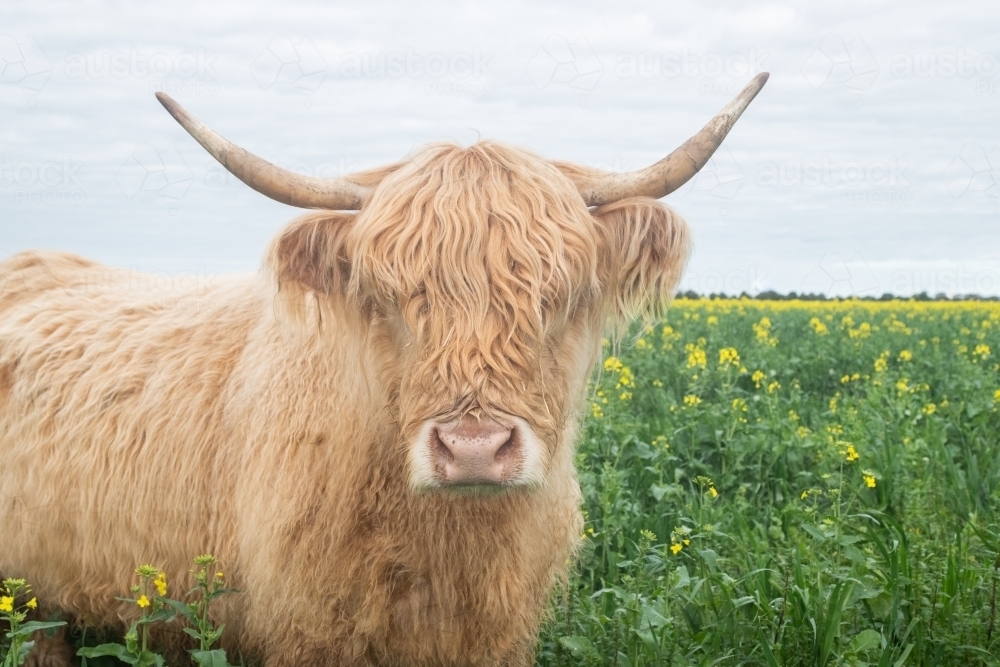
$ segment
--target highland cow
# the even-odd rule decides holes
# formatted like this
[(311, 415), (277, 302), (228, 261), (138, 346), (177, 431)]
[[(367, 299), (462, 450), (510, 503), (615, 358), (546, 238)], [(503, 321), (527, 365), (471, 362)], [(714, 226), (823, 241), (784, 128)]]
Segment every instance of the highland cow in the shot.
[(0, 264), (0, 571), (33, 581), (39, 601), (89, 626), (123, 626), (138, 610), (119, 601), (138, 562), (164, 566), (170, 580), (182, 580), (193, 556), (210, 550), (226, 565), (227, 576), (240, 591), (217, 610), (228, 649), (265, 665), (529, 665), (552, 585), (567, 574), (581, 532), (580, 497), (572, 449), (590, 374), (606, 331), (663, 312), (678, 282), (689, 248), (687, 224), (658, 200), (700, 170), (767, 79), (762, 73), (704, 128), (667, 158), (642, 171), (618, 175), (550, 161), (498, 142), (428, 146), (398, 164), (328, 181), (287, 172), (225, 141), (160, 93), (162, 105), (228, 170), (259, 192), (293, 206), (320, 209), (290, 222), (269, 245), (259, 276), (227, 278), (187, 289), (151, 285), (137, 273), (114, 270), (70, 254), (23, 252)]

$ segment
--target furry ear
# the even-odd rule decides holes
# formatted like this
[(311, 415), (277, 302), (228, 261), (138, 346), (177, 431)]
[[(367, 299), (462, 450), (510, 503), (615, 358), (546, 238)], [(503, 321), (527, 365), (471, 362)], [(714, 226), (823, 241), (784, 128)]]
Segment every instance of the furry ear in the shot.
[(305, 215), (292, 221), (271, 244), (268, 253), (268, 262), (273, 272), (279, 292), (294, 290), (301, 292), (312, 291), (318, 294), (327, 295), (343, 291), (347, 283), (350, 271), (350, 264), (345, 251), (345, 240), (355, 218), (354, 213), (323, 211)]
[(648, 319), (659, 317), (670, 303), (680, 279), (690, 251), (690, 238), (687, 224), (676, 212), (654, 199), (640, 197), (623, 200), (594, 209), (592, 213), (597, 220), (602, 239), (600, 254), (600, 274), (604, 291), (606, 308), (616, 327), (624, 329), (634, 319), (641, 317)]

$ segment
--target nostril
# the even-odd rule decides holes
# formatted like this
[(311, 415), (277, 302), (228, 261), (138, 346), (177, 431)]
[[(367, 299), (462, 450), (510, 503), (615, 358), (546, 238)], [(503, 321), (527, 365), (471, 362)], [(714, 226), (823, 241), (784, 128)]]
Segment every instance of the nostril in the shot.
[(494, 455), (494, 461), (500, 462), (511, 457), (516, 451), (518, 447), (518, 438), (516, 429), (512, 429), (509, 436), (505, 442), (499, 447)]
[(448, 462), (454, 462), (454, 455), (441, 436), (439, 429), (435, 428), (432, 431), (432, 445), (438, 456)]

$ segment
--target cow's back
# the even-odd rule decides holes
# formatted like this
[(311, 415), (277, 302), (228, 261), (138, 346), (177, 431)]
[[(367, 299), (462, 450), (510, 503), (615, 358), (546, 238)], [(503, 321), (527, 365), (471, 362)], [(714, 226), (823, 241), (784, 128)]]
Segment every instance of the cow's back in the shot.
[(225, 520), (207, 508), (218, 507), (212, 472), (227, 438), (224, 403), (225, 387), (261, 314), (260, 292), (251, 278), (173, 280), (110, 268), (66, 253), (20, 253), (0, 264), (0, 532), (4, 537), (0, 558), (0, 573), (29, 578), (40, 598), (83, 614), (94, 623), (107, 622), (114, 596), (123, 594), (131, 578), (130, 565), (161, 557), (175, 578), (192, 555), (213, 548), (214, 523)]

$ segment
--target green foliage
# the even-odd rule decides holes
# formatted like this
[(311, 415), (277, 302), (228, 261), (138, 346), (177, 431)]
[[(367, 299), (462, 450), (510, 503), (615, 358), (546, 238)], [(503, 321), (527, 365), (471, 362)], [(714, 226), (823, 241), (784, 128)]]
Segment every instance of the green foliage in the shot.
[(23, 579), (4, 579), (0, 591), (0, 620), (6, 622), (8, 630), (0, 641), (0, 667), (21, 667), (34, 645), (34, 641), (30, 639), (35, 632), (52, 630), (66, 624), (61, 621), (27, 621), (28, 617), (37, 607), (37, 600), (31, 593), (31, 586)]
[(139, 582), (130, 589), (133, 597), (117, 599), (137, 605), (142, 616), (132, 624), (122, 641), (82, 647), (77, 651), (82, 660), (81, 667), (87, 667), (88, 659), (111, 657), (125, 664), (141, 667), (163, 667), (165, 663), (163, 656), (149, 649), (149, 625), (173, 622), (179, 614), (189, 623), (182, 631), (198, 641), (199, 647), (190, 651), (192, 661), (200, 667), (231, 667), (224, 649), (211, 649), (221, 636), (225, 626), (214, 627), (209, 617), (209, 605), (219, 597), (238, 591), (224, 586), (224, 576), (215, 557), (207, 553), (194, 559), (195, 569), (191, 571), (196, 585), (185, 595), (192, 600), (186, 602), (166, 597), (168, 589), (165, 573), (150, 565), (139, 566), (135, 572)]
[(538, 646), (538, 665), (871, 665), (875, 666), (998, 664), (997, 581), (1000, 576), (1000, 345), (1000, 305), (992, 303), (680, 300), (661, 325), (637, 333), (634, 347), (606, 359), (593, 385), (577, 457), (586, 521), (580, 557), (567, 589), (559, 592)]

